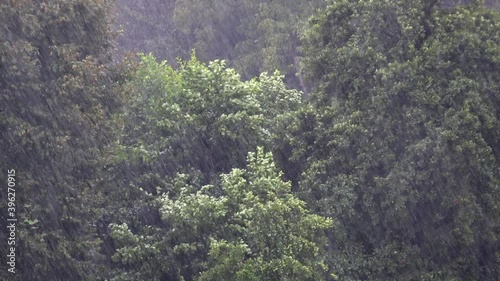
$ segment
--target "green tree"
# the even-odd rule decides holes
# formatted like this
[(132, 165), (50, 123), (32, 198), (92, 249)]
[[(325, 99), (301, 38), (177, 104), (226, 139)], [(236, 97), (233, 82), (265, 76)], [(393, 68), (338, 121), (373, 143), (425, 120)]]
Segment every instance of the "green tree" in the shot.
[[(123, 222), (138, 235), (156, 235), (160, 237), (162, 232), (170, 231), (169, 224), (159, 219), (158, 207), (152, 198), (164, 192), (174, 192), (170, 181), (179, 173), (185, 174), (199, 185), (220, 183), (220, 173), (228, 173), (233, 168), (244, 168), (247, 152), (260, 145), (274, 151), (278, 140), (274, 132), (283, 131), (291, 113), (300, 107), (301, 100), (299, 91), (286, 89), (281, 76), (262, 74), (259, 78), (243, 82), (235, 71), (225, 67), (223, 62), (217, 61), (206, 64), (200, 62), (193, 57), (190, 61), (180, 63), (180, 68), (175, 70), (164, 62), (159, 64), (153, 56), (144, 56), (133, 80), (126, 87), (127, 109), (117, 117), (118, 123), (122, 124), (119, 140), (110, 154), (107, 172), (107, 181), (115, 184), (108, 186), (109, 212), (102, 221), (109, 223)], [(123, 263), (116, 278), (132, 278), (136, 271), (143, 279), (148, 269), (131, 268)], [(169, 267), (176, 264), (175, 259), (159, 264), (147, 264), (153, 268), (164, 268), (159, 272), (177, 272)], [(189, 272), (198, 272), (199, 269), (185, 269)], [(153, 196), (146, 196), (144, 191)]]
[(440, 1), (343, 1), (334, 2), (312, 19), (310, 30), (305, 38), (307, 74), (315, 87), (311, 109), (304, 109), (295, 122), (296, 133), (290, 143), (294, 149), (293, 159), (307, 163), (302, 170), (299, 193), (321, 214), (333, 217), (336, 223), (331, 234), (330, 265), (346, 280), (495, 280), (500, 272), (499, 263), (500, 179), (499, 174), (500, 154), (500, 106), (500, 23), (498, 13), (477, 3), (467, 6), (444, 7)]
[(190, 169), (198, 170), (208, 176), (230, 171), (231, 167), (244, 167), (246, 153), (258, 145), (264, 145), (271, 149), (272, 145), (272, 132), (278, 129), (288, 112), (297, 109), (300, 104), (300, 93), (293, 90), (287, 90), (278, 74), (271, 76), (263, 73), (258, 79), (242, 82), (240, 76), (232, 69), (226, 68), (224, 62), (214, 61), (206, 65), (196, 60), (194, 55), (190, 61), (182, 62), (178, 72), (169, 66), (165, 62), (158, 64), (152, 56), (145, 56), (136, 77), (128, 86), (131, 105), (123, 117), (125, 121), (119, 146), (126, 150), (132, 149), (151, 161), (160, 161), (166, 174), (173, 175), (178, 172), (186, 172)]
[[(121, 71), (109, 65), (110, 57), (108, 50), (112, 36), (107, 14), (111, 6), (109, 1), (74, 0), (70, 1), (26, 1), (3, 1), (0, 5), (0, 116), (0, 155), (1, 181), (5, 182), (5, 170), (14, 168), (17, 172), (17, 276), (21, 280), (96, 280), (104, 271), (102, 266), (104, 258), (99, 252), (99, 241), (94, 234), (96, 209), (92, 209), (99, 193), (96, 184), (99, 173), (98, 161), (101, 150), (109, 143), (111, 127), (107, 119), (121, 103), (117, 93), (123, 78)], [(0, 279), (9, 281), (12, 276), (5, 276), (6, 270), (1, 270)], [(0, 207), (5, 210), (6, 200), (2, 191)], [(6, 218), (2, 211), (2, 226)], [(3, 227), (1, 234), (3, 240), (5, 233)]]
[[(228, 174), (223, 174), (220, 184), (200, 186), (189, 182), (189, 176), (181, 174), (174, 180), (171, 189), (157, 198), (162, 218), (171, 227), (161, 235), (136, 235), (125, 225), (113, 225), (113, 235), (120, 247), (113, 258), (125, 264), (139, 264), (143, 273), (137, 276), (154, 280), (160, 280), (161, 276), (168, 276), (174, 280), (208, 280), (325, 280), (327, 269), (323, 261), (323, 251), (326, 241), (324, 230), (332, 224), (330, 220), (310, 213), (306, 208), (305, 203), (292, 195), (290, 184), (282, 181), (273, 163), (272, 155), (259, 148), (256, 153), (249, 153), (247, 170), (234, 169)], [(166, 268), (173, 273), (162, 272)]]

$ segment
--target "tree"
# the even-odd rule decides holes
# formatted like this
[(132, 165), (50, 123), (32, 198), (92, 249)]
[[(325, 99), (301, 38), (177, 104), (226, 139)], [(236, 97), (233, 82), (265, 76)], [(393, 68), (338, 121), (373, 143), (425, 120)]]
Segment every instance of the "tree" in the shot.
[(239, 75), (232, 69), (225, 67), (224, 61), (215, 61), (206, 65), (200, 62), (193, 56), (190, 61), (182, 62), (178, 72), (164, 62), (158, 64), (152, 56), (144, 56), (143, 67), (137, 72), (136, 79), (128, 85), (131, 105), (124, 117), (128, 125), (123, 127), (120, 147), (127, 149), (134, 147), (145, 157), (162, 164), (162, 169), (166, 174), (173, 175), (178, 172), (186, 172), (191, 169), (199, 170), (208, 177), (229, 171), (234, 167), (243, 167), (245, 162), (245, 154), (254, 147), (262, 145), (272, 148), (272, 132), (276, 130), (290, 110), (296, 110), (300, 104), (300, 94), (296, 91), (286, 89), (278, 74), (271, 76), (263, 73), (258, 79), (242, 82)]
[[(171, 181), (179, 173), (185, 174), (199, 185), (218, 184), (221, 173), (228, 173), (234, 168), (243, 168), (245, 164), (245, 154), (257, 146), (264, 146), (270, 150), (277, 149), (275, 131), (282, 131), (291, 112), (299, 108), (301, 99), (298, 91), (286, 89), (279, 75), (262, 74), (259, 78), (243, 82), (233, 69), (226, 68), (224, 62), (216, 61), (206, 64), (199, 62), (194, 56), (190, 61), (180, 62), (180, 70), (175, 70), (164, 62), (158, 64), (153, 56), (144, 56), (134, 79), (127, 84), (127, 109), (116, 119), (123, 125), (119, 140), (110, 155), (107, 172), (108, 182), (118, 183), (119, 188), (110, 185), (108, 195), (109, 201), (108, 210), (114, 210), (103, 219), (103, 223), (126, 223), (128, 228), (141, 235), (157, 235), (170, 230), (169, 224), (160, 220), (157, 204), (141, 190), (145, 191), (154, 197), (161, 195), (157, 187), (162, 187), (163, 192), (173, 192)], [(167, 268), (176, 264), (174, 259), (153, 265), (149, 262), (147, 267), (162, 268), (161, 272), (177, 272)], [(129, 263), (125, 263), (119, 270), (128, 279), (134, 271), (129, 268)], [(150, 271), (135, 268), (143, 278), (154, 278), (144, 273)], [(191, 269), (187, 272), (198, 272), (198, 269)]]
[(333, 2), (312, 20), (305, 44), (306, 70), (315, 89), (312, 98), (312, 110), (306, 110), (296, 122), (296, 133), (290, 144), (295, 145), (293, 157), (306, 163), (299, 180), (299, 192), (320, 214), (333, 217), (336, 222), (331, 233), (330, 266), (346, 280), (494, 280), (498, 277), (500, 199), (498, 170), (500, 166), (499, 142), (500, 26), (498, 13), (478, 4), (442, 8), (440, 1), (344, 1)]
[[(16, 208), (17, 226), (17, 277), (23, 280), (96, 280), (101, 272), (103, 256), (99, 254), (99, 241), (94, 234), (94, 220), (96, 210), (91, 208), (99, 197), (99, 191), (95, 188), (99, 177), (99, 152), (109, 143), (111, 127), (107, 119), (120, 104), (119, 89), (126, 73), (111, 67), (109, 49), (112, 37), (107, 12), (111, 7), (109, 1), (76, 0), (72, 1), (27, 1), (3, 1), (0, 5), (0, 37), (0, 91), (1, 118), (0, 156), (1, 180), (5, 182), (5, 170), (14, 168), (17, 172)], [(3, 191), (0, 206), (3, 210), (7, 201)], [(6, 271), (2, 270), (0, 279), (9, 280), (11, 276), (5, 276)], [(2, 226), (7, 218), (2, 211)], [(5, 237), (4, 227), (0, 234)]]
[(259, 148), (256, 153), (249, 153), (247, 170), (234, 169), (228, 174), (221, 175), (221, 184), (199, 186), (189, 182), (189, 175), (181, 174), (174, 180), (172, 189), (157, 198), (162, 218), (171, 227), (161, 235), (144, 235), (135, 234), (125, 225), (113, 225), (113, 235), (120, 247), (113, 258), (126, 264), (138, 264), (142, 272), (138, 277), (159, 280), (168, 276), (172, 280), (325, 280), (327, 269), (323, 262), (322, 250), (326, 241), (323, 230), (330, 226), (331, 220), (310, 213), (306, 208), (305, 203), (291, 195), (291, 184), (283, 182), (273, 163), (272, 155)]

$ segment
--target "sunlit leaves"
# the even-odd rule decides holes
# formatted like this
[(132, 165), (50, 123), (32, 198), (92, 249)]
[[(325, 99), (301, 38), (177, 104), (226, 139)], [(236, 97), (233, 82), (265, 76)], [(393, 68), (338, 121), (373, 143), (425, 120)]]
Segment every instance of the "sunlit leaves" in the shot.
[[(270, 153), (264, 153), (263, 148), (258, 148), (256, 153), (249, 153), (247, 169), (234, 169), (228, 174), (221, 175), (221, 180), (218, 184), (201, 186), (194, 184), (192, 176), (180, 173), (172, 182), (171, 190), (156, 198), (164, 222), (168, 224), (169, 228), (159, 232), (147, 227), (133, 234), (127, 225), (111, 225), (114, 240), (117, 244), (117, 251), (113, 257), (115, 261), (133, 266), (140, 276), (156, 279), (163, 275), (175, 276), (176, 280), (183, 278), (191, 280), (196, 277), (200, 280), (262, 280), (269, 279), (290, 280), (323, 280), (326, 276), (327, 268), (323, 262), (325, 242), (324, 231), (332, 225), (331, 220), (311, 213), (307, 209), (305, 203), (292, 195), (290, 184), (282, 181), (280, 173), (276, 170)], [(155, 271), (149, 270), (153, 264), (163, 264)]]
[[(210, 195), (209, 189), (203, 188), (199, 191), (191, 194), (183, 193), (174, 200), (167, 199), (166, 194), (162, 202), (162, 212), (165, 220), (173, 223), (175, 227), (189, 228), (200, 237), (211, 236), (209, 256), (210, 262), (207, 271), (201, 274), (200, 280), (222, 279), (227, 280), (242, 280), (241, 277), (259, 280), (277, 277), (281, 280), (289, 280), (287, 276), (295, 272), (300, 280), (316, 277), (321, 279), (321, 272), (316, 272), (311, 267), (323, 270), (321, 262), (317, 263), (321, 249), (321, 232), (331, 224), (329, 220), (308, 213), (304, 203), (291, 195), (290, 185), (281, 180), (274, 166), (271, 155), (259, 148), (257, 153), (250, 153), (248, 159), (248, 170), (235, 169), (230, 173), (222, 176), (221, 196)], [(252, 267), (252, 275), (247, 271)], [(200, 233), (203, 229), (206, 234)], [(236, 275), (231, 277), (230, 272)]]
[(262, 145), (270, 146), (273, 140), (271, 132), (282, 126), (286, 115), (300, 106), (300, 94), (296, 91), (287, 90), (278, 75), (271, 76), (263, 74), (260, 78), (244, 82), (234, 70), (226, 67), (224, 61), (214, 61), (208, 64), (200, 63), (193, 55), (192, 60), (180, 63), (180, 69), (176, 71), (164, 63), (157, 64), (152, 56), (144, 56), (141, 68), (137, 71), (137, 79), (130, 84), (131, 107), (124, 117), (129, 120), (123, 131), (122, 144), (129, 144), (133, 147), (143, 147), (149, 150), (149, 154), (171, 162), (175, 161), (176, 171), (184, 171), (191, 167), (200, 170), (208, 175), (243, 166), (246, 153), (255, 146)]

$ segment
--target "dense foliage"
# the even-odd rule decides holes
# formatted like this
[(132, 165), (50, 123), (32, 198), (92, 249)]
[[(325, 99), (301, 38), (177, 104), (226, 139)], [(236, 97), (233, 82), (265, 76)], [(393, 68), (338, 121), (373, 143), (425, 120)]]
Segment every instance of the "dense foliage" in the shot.
[[(189, 61), (180, 63), (180, 70), (175, 70), (164, 63), (157, 63), (153, 56), (144, 56), (134, 78), (127, 84), (129, 105), (118, 118), (123, 127), (111, 159), (109, 174), (114, 181), (119, 180), (127, 192), (121, 195), (117, 194), (112, 198), (121, 197), (123, 201), (132, 197), (138, 200), (129, 203), (129, 209), (124, 211), (121, 203), (110, 201), (108, 208), (115, 209), (115, 214), (123, 212), (122, 217), (108, 218), (109, 223), (117, 219), (125, 222), (138, 233), (170, 240), (174, 239), (159, 233), (182, 229), (169, 221), (151, 220), (145, 217), (159, 217), (161, 213), (156, 203), (163, 194), (174, 196), (178, 193), (169, 181), (180, 173), (187, 175), (200, 185), (220, 185), (220, 173), (229, 173), (232, 169), (245, 167), (247, 153), (255, 150), (256, 146), (263, 146), (270, 150), (277, 146), (271, 132), (280, 130), (289, 114), (300, 107), (300, 95), (298, 91), (286, 89), (279, 75), (262, 74), (259, 78), (243, 82), (235, 71), (224, 66), (224, 62), (216, 61), (206, 65), (193, 58)], [(156, 272), (142, 267), (137, 274), (143, 278), (160, 278), (164, 276), (182, 276), (188, 281), (199, 273), (204, 267), (194, 261), (207, 255), (200, 249), (186, 259), (185, 265), (166, 264), (167, 268)], [(130, 218), (130, 210), (135, 210), (143, 219)], [(130, 266), (130, 260), (121, 258), (123, 265)], [(212, 234), (207, 230), (206, 241)], [(145, 268), (156, 268), (147, 263)], [(133, 278), (126, 274), (120, 278)], [(160, 254), (154, 259), (164, 259)], [(130, 174), (124, 177), (119, 173)], [(189, 267), (181, 271), (182, 266)], [(170, 256), (170, 260), (175, 261), (174, 257)]]
[[(7, 170), (16, 169), (16, 275), (8, 272), (3, 255), (0, 280), (430, 280), (497, 280), (500, 273), (500, 18), (497, 1), (421, 0), (248, 1), (132, 0), (22, 0), (0, 2), (0, 209), (2, 254), (11, 231), (7, 227)], [(125, 51), (154, 53), (125, 56)]]
[(228, 174), (222, 174), (220, 184), (202, 185), (187, 174), (178, 174), (170, 184), (165, 185), (166, 190), (159, 188), (157, 197), (150, 194), (145, 195), (153, 198), (167, 227), (163, 228), (155, 228), (149, 226), (135, 233), (131, 231), (127, 224), (111, 225), (113, 236), (119, 246), (113, 258), (132, 269), (120, 276), (118, 280), (191, 280), (201, 272), (197, 280), (323, 280), (327, 274), (321, 253), (324, 249), (326, 240), (322, 230), (330, 225), (329, 220), (310, 213), (305, 209), (305, 203), (291, 195), (291, 185), (282, 181), (273, 164), (272, 155), (259, 148), (256, 153), (249, 153), (247, 170), (234, 169)]
[(307, 71), (317, 87), (312, 100), (310, 133), (299, 135), (299, 139), (313, 136), (314, 144), (301, 148), (296, 157), (308, 163), (301, 177), (301, 190), (321, 214), (336, 218), (337, 223), (332, 233), (336, 246), (332, 254), (332, 263), (347, 280), (495, 280), (500, 273), (499, 261), (500, 181), (499, 169), (500, 97), (500, 24), (498, 14), (478, 6), (441, 9), (438, 2), (416, 1), (347, 1), (337, 1), (314, 18), (312, 28), (307, 35)]
[[(17, 257), (17, 274), (20, 280), (53, 280), (54, 276), (59, 280), (95, 280), (99, 274), (100, 266), (99, 241), (94, 234), (95, 209), (93, 209), (96, 194), (93, 190), (99, 178), (99, 151), (109, 144), (111, 129), (108, 119), (120, 102), (118, 95), (121, 82), (126, 74), (117, 67), (111, 67), (108, 49), (112, 42), (108, 17), (110, 1), (72, 0), (68, 1), (3, 1), (0, 5), (0, 125), (0, 159), (2, 190), (1, 195), (2, 247), (7, 247), (5, 233), (7, 202), (6, 171), (12, 169), (17, 171)], [(3, 254), (0, 280), (11, 280), (6, 269)]]

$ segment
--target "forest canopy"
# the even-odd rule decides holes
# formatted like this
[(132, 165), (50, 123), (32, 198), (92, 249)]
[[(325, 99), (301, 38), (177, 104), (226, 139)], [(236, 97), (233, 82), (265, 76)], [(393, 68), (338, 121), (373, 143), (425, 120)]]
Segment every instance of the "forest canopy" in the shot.
[(420, 0), (239, 1), (229, 0), (192, 1), (188, 0), (23, 0), (0, 2), (0, 209), (2, 260), (0, 280), (180, 280), (298, 280), (497, 280), (500, 272), (500, 8), (496, 1)]

